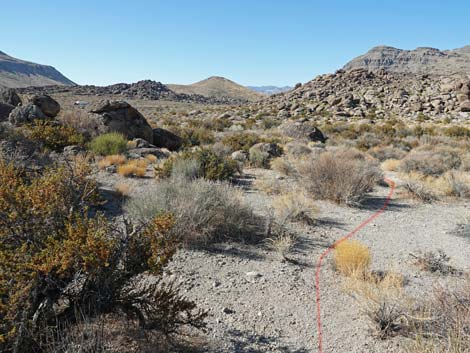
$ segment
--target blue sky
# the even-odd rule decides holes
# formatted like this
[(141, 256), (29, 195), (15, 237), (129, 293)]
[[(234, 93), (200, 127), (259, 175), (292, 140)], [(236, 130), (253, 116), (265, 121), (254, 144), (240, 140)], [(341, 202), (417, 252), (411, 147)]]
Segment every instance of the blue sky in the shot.
[(363, 53), (374, 46), (384, 44), (411, 50), (421, 45), (449, 49), (470, 44), (470, 0), (441, 0), (347, 1), (323, 0), (240, 0), (236, 1), (212, 0), (119, 1), (103, 0), (60, 1), (56, 0), (1, 1), (0, 50), (18, 58), (55, 66), (65, 75), (79, 84), (109, 84), (119, 82), (134, 82), (141, 79), (152, 79), (166, 83), (191, 83), (214, 75), (223, 76), (245, 85), (282, 85), (308, 81), (318, 74), (333, 72), (352, 58)]

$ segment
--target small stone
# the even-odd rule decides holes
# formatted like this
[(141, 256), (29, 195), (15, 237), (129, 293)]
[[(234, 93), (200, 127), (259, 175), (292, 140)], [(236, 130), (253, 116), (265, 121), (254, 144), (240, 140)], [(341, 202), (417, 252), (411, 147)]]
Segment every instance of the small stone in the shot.
[(225, 306), (222, 310), (223, 313), (227, 314), (231, 314), (235, 313), (235, 311), (226, 307)]

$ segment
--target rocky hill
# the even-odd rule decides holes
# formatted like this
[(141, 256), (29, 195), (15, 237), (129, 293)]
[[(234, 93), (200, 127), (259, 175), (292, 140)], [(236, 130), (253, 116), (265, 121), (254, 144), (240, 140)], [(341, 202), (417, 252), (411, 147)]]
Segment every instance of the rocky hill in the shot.
[(436, 76), (406, 73), (394, 73), (381, 70), (373, 72), (365, 69), (340, 70), (333, 74), (320, 75), (311, 81), (289, 92), (272, 96), (257, 104), (265, 110), (272, 112), (276, 112), (279, 117), (287, 118), (293, 116), (311, 116), (320, 115), (347, 119), (351, 117), (364, 118), (387, 117), (391, 116), (415, 118), (421, 114), (430, 118), (446, 116), (451, 118), (466, 119), (470, 118), (470, 75), (459, 74), (455, 75)]
[(345, 65), (343, 69), (348, 70), (360, 68), (375, 71), (383, 69), (390, 72), (427, 74), (440, 75), (448, 75), (458, 73), (470, 74), (470, 46), (452, 50), (446, 50), (442, 51), (438, 49), (425, 47), (416, 48), (415, 50), (403, 50), (388, 46), (378, 46), (373, 48), (365, 54), (358, 57), (352, 60)]
[(200, 95), (207, 97), (213, 97), (221, 99), (237, 100), (242, 101), (256, 101), (264, 97), (262, 93), (255, 92), (246, 87), (240, 85), (226, 78), (213, 76), (201, 81), (188, 85), (182, 85), (168, 84), (167, 86), (176, 93), (188, 94), (189, 95), (193, 94)]
[(18, 59), (10, 56), (5, 53), (0, 51), (0, 86), (14, 88), (32, 86), (65, 85), (74, 85), (74, 83), (63, 75), (53, 67), (34, 63)]
[(121, 83), (105, 86), (84, 85), (66, 86), (61, 85), (37, 87), (31, 87), (19, 88), (17, 92), (29, 94), (45, 94), (66, 93), (75, 96), (114, 96), (118, 95), (127, 98), (149, 100), (163, 100), (183, 102), (203, 103), (212, 104), (225, 104), (234, 105), (246, 103), (246, 100), (224, 97), (205, 96), (197, 94), (176, 93), (167, 86), (159, 82), (148, 80), (143, 80), (135, 83)]

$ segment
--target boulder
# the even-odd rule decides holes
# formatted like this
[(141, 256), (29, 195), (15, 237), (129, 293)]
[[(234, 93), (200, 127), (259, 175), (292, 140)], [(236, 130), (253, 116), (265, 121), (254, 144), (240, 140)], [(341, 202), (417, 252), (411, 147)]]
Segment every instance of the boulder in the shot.
[(134, 159), (138, 158), (142, 158), (148, 155), (153, 155), (159, 159), (164, 159), (168, 158), (171, 152), (170, 152), (166, 149), (157, 148), (153, 147), (150, 147), (146, 148), (136, 148), (128, 150), (128, 155), (129, 157)]
[(324, 143), (327, 139), (320, 130), (307, 120), (302, 120), (298, 121), (286, 121), (277, 128), (286, 136), (296, 139), (302, 139), (310, 141), (320, 142)]
[(47, 117), (38, 106), (31, 103), (14, 108), (11, 112), (8, 119), (10, 123), (16, 126), (27, 123), (31, 123), (35, 120), (40, 119), (38, 120), (43, 120), (47, 119)]
[(13, 111), (15, 107), (12, 105), (5, 103), (0, 102), (0, 122), (7, 121), (10, 114), (12, 110)]
[(33, 105), (38, 106), (41, 111), (48, 117), (53, 118), (57, 116), (60, 111), (60, 107), (59, 103), (49, 96), (47, 95), (36, 95), (31, 98), (30, 103), (35, 104)]
[(21, 98), (19, 96), (14, 89), (8, 88), (0, 88), (0, 103), (3, 103), (11, 105), (15, 107), (21, 104), (22, 104)]
[(182, 146), (183, 142), (182, 138), (171, 132), (167, 130), (160, 128), (154, 128), (153, 131), (153, 144), (157, 147), (170, 149), (168, 150), (173, 151), (178, 150)]
[(470, 112), (470, 100), (466, 100), (468, 101), (465, 101), (461, 103), (460, 104), (460, 111), (463, 112)]
[(236, 161), (241, 162), (245, 162), (247, 159), (247, 153), (245, 151), (239, 150), (240, 151), (236, 151), (231, 154), (231, 158)]
[(89, 109), (89, 118), (94, 119), (97, 123), (95, 134), (101, 134), (111, 132), (118, 132), (123, 134), (129, 139), (140, 138), (144, 139), (150, 143), (153, 143), (153, 132), (151, 127), (143, 115), (138, 111), (126, 102), (122, 101), (116, 101), (102, 100), (91, 105)]

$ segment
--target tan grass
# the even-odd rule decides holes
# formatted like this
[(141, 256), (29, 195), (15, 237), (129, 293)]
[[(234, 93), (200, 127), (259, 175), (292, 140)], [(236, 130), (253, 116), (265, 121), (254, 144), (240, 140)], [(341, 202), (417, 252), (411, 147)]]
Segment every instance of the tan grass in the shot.
[(272, 204), (276, 216), (281, 222), (290, 221), (296, 222), (297, 221), (306, 223), (311, 225), (315, 223), (315, 218), (318, 213), (318, 209), (312, 200), (305, 195), (302, 191), (293, 191), (277, 196), (273, 199)]
[(114, 187), (115, 189), (121, 196), (126, 197), (124, 196), (129, 196), (131, 192), (131, 186), (125, 183), (117, 183)]
[(104, 169), (112, 165), (121, 165), (125, 163), (126, 163), (127, 159), (124, 155), (111, 155), (103, 157), (99, 160), (98, 160), (97, 164), (100, 169)]
[(153, 163), (152, 164), (157, 162), (158, 160), (158, 159), (155, 155), (149, 154), (145, 156), (145, 159), (149, 161), (149, 163)]
[(401, 161), (397, 159), (387, 159), (381, 163), (381, 166), (382, 170), (387, 171), (397, 171), (400, 165), (400, 163)]
[(130, 161), (127, 163), (119, 166), (118, 168), (118, 172), (121, 176), (130, 177), (128, 176), (144, 177), (146, 173), (146, 170), (148, 165), (148, 161), (144, 159), (139, 159), (141, 160), (134, 160)]
[(368, 247), (355, 240), (347, 240), (341, 242), (335, 246), (334, 253), (334, 259), (335, 269), (342, 274), (348, 276), (361, 272), (365, 273), (369, 268), (371, 261), (371, 255)]

